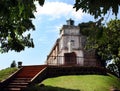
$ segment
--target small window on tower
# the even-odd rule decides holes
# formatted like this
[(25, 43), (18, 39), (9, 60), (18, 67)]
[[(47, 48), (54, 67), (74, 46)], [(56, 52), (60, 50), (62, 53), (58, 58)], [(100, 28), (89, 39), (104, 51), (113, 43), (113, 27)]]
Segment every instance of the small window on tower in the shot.
[(75, 41), (73, 40), (71, 40), (72, 47), (73, 46), (75, 45)]

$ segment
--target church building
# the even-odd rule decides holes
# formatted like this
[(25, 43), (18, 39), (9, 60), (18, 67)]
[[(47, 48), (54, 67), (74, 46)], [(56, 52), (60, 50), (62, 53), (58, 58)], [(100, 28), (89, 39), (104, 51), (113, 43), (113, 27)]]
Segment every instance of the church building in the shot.
[(46, 61), (47, 65), (59, 65), (63, 66), (62, 65), (83, 66), (100, 66), (100, 64), (98, 60), (97, 60), (95, 55), (95, 51), (85, 50), (86, 38), (86, 37), (82, 35), (80, 31), (80, 27), (75, 25), (74, 24), (74, 20), (69, 19), (68, 21), (67, 19), (67, 24), (62, 26), (62, 28), (60, 30), (60, 36), (56, 41), (48, 56), (47, 55), (47, 59)]

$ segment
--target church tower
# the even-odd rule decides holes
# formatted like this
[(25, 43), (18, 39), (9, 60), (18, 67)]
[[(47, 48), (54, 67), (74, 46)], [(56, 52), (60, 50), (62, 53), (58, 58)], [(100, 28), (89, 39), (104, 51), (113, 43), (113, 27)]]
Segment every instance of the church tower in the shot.
[(67, 19), (65, 26), (64, 24), (60, 30), (60, 36), (57, 40), (50, 53), (48, 56), (46, 61), (48, 65), (70, 65), (74, 66), (72, 65), (83, 66), (98, 66), (98, 63), (95, 56), (95, 52), (94, 50), (90, 51), (89, 50), (85, 50), (86, 41), (86, 37), (82, 35), (80, 31), (80, 27), (75, 25), (74, 24), (74, 20), (70, 19), (68, 21)]
[[(79, 27), (74, 25), (74, 20), (69, 19), (68, 21), (67, 19), (67, 25), (63, 25), (63, 26), (60, 31), (60, 40), (59, 45), (60, 49), (59, 56), (63, 56), (65, 57), (65, 55), (72, 53), (77, 57), (73, 59), (77, 59), (75, 60), (71, 60), (70, 64), (71, 63), (71, 64), (75, 63), (76, 64), (83, 65), (83, 53), (82, 48), (83, 50), (82, 42), (81, 40), (83, 36), (82, 37), (80, 33), (80, 29)], [(71, 59), (67, 59), (67, 57), (65, 61), (65, 58), (63, 58), (62, 60), (62, 64), (66, 63), (69, 64), (69, 62), (65, 62), (68, 60), (68, 61), (73, 58), (68, 57)], [(73, 61), (74, 61), (76, 62), (71, 62)]]

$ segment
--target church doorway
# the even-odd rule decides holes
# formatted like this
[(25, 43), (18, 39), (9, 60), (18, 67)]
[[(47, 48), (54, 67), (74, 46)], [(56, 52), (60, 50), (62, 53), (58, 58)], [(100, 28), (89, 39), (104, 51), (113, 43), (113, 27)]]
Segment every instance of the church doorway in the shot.
[(74, 52), (70, 53), (64, 53), (64, 61), (65, 65), (76, 65), (77, 63), (77, 62), (76, 58), (77, 60), (76, 53)]

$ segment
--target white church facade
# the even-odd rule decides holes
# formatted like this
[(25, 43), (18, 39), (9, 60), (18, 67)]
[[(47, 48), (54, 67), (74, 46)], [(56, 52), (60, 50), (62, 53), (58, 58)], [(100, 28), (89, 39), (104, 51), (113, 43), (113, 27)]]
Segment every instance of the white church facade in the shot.
[(47, 55), (47, 59), (46, 61), (47, 65), (69, 65), (86, 66), (100, 66), (100, 63), (98, 61), (95, 56), (95, 52), (93, 51), (89, 51), (85, 50), (86, 37), (84, 36), (80, 33), (80, 29), (79, 26), (75, 26), (74, 23), (74, 21), (70, 19), (71, 20), (67, 20), (67, 24), (62, 26), (62, 27), (60, 31), (60, 36), (56, 41), (56, 42), (53, 47), (48, 56)]

